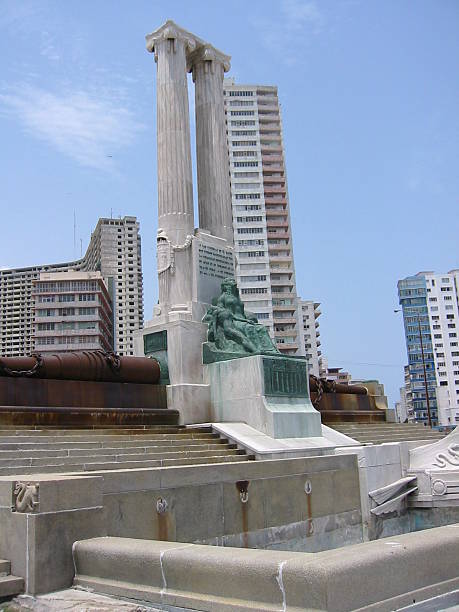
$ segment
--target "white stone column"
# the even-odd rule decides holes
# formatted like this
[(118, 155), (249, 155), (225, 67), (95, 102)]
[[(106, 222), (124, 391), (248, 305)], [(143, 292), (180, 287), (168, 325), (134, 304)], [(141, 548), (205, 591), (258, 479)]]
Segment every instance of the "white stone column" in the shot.
[(230, 69), (230, 58), (208, 44), (201, 45), (188, 56), (188, 69), (192, 72), (195, 85), (197, 172), (199, 215), (199, 227), (215, 236), (224, 238), (232, 245), (233, 239), (231, 196), (228, 151), (227, 147), (224, 108), (223, 81), (224, 73)]
[(173, 308), (185, 308), (192, 298), (191, 272), (191, 239), (194, 229), (192, 172), (187, 77), (186, 54), (192, 51), (201, 41), (172, 22), (168, 20), (162, 27), (146, 36), (148, 51), (154, 52), (157, 65), (157, 171), (158, 193), (158, 241), (157, 248), (159, 291), (159, 301), (163, 312)]

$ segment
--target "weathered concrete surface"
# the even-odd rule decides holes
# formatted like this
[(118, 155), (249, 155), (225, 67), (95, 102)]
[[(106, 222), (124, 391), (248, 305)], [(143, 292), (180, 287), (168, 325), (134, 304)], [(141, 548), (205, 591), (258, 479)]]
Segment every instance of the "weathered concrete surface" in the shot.
[(158, 608), (146, 606), (120, 600), (90, 592), (82, 589), (68, 589), (34, 597), (29, 595), (21, 595), (8, 604), (5, 612), (115, 612), (159, 612)]
[(457, 564), (459, 556), (459, 524), (314, 554), (303, 553), (251, 550), (115, 538), (100, 538), (75, 543), (74, 550), (76, 573), (75, 583), (105, 593), (135, 598), (158, 604), (212, 611), (249, 610), (269, 611), (274, 610), (321, 610), (329, 612), (344, 612), (350, 610), (392, 610), (443, 593), (447, 593), (459, 587)]
[[(203, 465), (195, 468), (146, 471), (131, 471), (130, 475), (108, 473), (104, 479), (104, 521), (108, 534), (125, 537), (209, 543), (228, 546), (299, 548), (303, 544), (307, 550), (323, 550), (326, 542), (341, 545), (346, 529), (349, 537), (346, 543), (362, 541), (359, 482), (355, 456), (324, 456), (288, 460), (239, 463), (228, 465)], [(248, 482), (248, 500), (242, 504), (238, 487), (239, 482)], [(167, 502), (167, 510), (162, 515), (156, 512), (156, 502), (161, 498)]]

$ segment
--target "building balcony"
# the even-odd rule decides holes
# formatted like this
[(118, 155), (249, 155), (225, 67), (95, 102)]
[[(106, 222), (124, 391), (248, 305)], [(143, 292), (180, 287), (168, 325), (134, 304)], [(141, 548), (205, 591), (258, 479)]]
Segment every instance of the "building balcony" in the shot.
[(264, 151), (262, 151), (262, 162), (279, 162), (283, 168), (283, 158), (281, 154), (272, 153), (270, 154)]
[(295, 299), (296, 297), (296, 293), (294, 292), (285, 291), (279, 292), (272, 291), (272, 299), (291, 299)]
[[(290, 235), (288, 232), (282, 231), (278, 232), (270, 230), (268, 233), (268, 239), (290, 239)], [(283, 246), (281, 245), (274, 245), (274, 244), (271, 246), (279, 246), (277, 247)], [(285, 247), (283, 248), (288, 247), (288, 245), (282, 245)]]
[(269, 217), (276, 217), (280, 216), (286, 218), (288, 218), (288, 211), (284, 208), (271, 208), (267, 206), (265, 209), (266, 216)]
[(259, 121), (259, 128), (261, 133), (262, 133), (266, 130), (271, 130), (271, 129), (280, 131), (281, 128), (280, 121), (276, 122), (270, 117), (261, 117)]
[(295, 343), (277, 343), (276, 345), (278, 349), (282, 352), (286, 352), (294, 350), (298, 350), (299, 347), (297, 342), (293, 342)]
[(270, 161), (271, 159), (272, 161), (274, 157), (278, 157), (282, 159), (282, 148), (280, 144), (271, 145), (263, 144), (259, 143), (261, 144), (261, 151), (262, 159), (263, 161), (264, 156), (269, 156)]
[(283, 304), (281, 305), (273, 305), (273, 316), (276, 317), (275, 313), (279, 311), (280, 312), (285, 312), (287, 311), (292, 312), (296, 311), (296, 305), (294, 304), (286, 305), (288, 304)]
[(268, 228), (269, 227), (274, 227), (287, 228), (289, 227), (289, 223), (286, 221), (279, 221), (267, 220), (266, 224)]
[[(273, 320), (274, 324), (282, 325), (285, 324), (291, 324), (296, 325), (297, 321), (295, 317), (277, 317), (273, 316)], [(274, 332), (277, 334), (280, 332)]]

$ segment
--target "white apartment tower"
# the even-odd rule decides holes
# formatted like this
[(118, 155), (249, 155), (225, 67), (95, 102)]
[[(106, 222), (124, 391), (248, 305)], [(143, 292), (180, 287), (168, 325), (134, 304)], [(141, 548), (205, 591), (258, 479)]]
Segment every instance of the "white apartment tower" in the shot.
[[(224, 79), (224, 90), (230, 167), (235, 251), (237, 267), (236, 274), (241, 297), (247, 309), (255, 314), (260, 322), (268, 328), (280, 351), (285, 354), (307, 355), (311, 370), (318, 373), (318, 327), (311, 321), (307, 323), (307, 316), (317, 318), (310, 309), (314, 302), (300, 302), (297, 293), (295, 275), (281, 116), (276, 87), (260, 85), (237, 85), (233, 78)], [(304, 326), (313, 324), (310, 330)], [(305, 331), (311, 338), (305, 339)]]
[(49, 273), (71, 271), (99, 271), (105, 279), (113, 306), (113, 323), (114, 349), (121, 355), (134, 355), (133, 335), (135, 330), (143, 328), (143, 288), (141, 262), (141, 241), (139, 233), (139, 225), (135, 217), (128, 216), (117, 219), (101, 218), (91, 236), (90, 243), (83, 259), (59, 264), (37, 265), (25, 268), (0, 270), (0, 356), (19, 356), (28, 355), (39, 348), (35, 346), (33, 335), (35, 321), (34, 308), (33, 283), (39, 279), (41, 273)]
[(414, 419), (424, 423), (427, 419), (426, 384), (424, 380), (424, 366), (425, 368), (432, 423), (447, 426), (459, 425), (459, 269), (454, 269), (447, 273), (421, 272), (398, 282), (399, 300), (403, 310), (406, 341), (409, 364), (405, 387), (409, 396)]

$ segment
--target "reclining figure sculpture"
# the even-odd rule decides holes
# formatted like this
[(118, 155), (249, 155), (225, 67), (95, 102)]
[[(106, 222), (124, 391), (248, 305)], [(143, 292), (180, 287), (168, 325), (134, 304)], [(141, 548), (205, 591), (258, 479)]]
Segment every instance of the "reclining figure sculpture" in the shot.
[(258, 323), (255, 314), (245, 312), (243, 303), (240, 298), (236, 282), (233, 278), (227, 278), (221, 284), (221, 294), (215, 302), (207, 311), (202, 321), (208, 324), (208, 344), (212, 351), (234, 354), (241, 356), (256, 354), (279, 355), (280, 353), (271, 339), (266, 327)]

